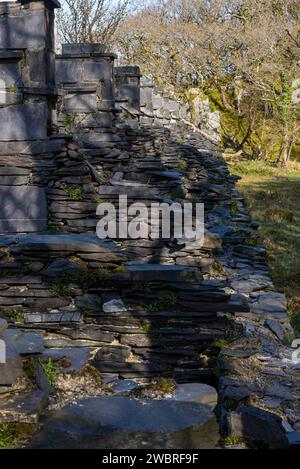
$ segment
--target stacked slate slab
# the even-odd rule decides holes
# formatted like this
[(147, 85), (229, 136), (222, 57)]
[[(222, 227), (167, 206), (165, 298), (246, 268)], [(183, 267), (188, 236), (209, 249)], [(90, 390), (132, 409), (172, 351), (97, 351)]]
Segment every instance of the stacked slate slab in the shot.
[(104, 139), (113, 140), (114, 134), (113, 126), (115, 106), (113, 75), (114, 54), (104, 52), (102, 44), (63, 44), (62, 49), (62, 54), (56, 56), (56, 83), (60, 93), (57, 109), (57, 124), (59, 128), (69, 132), (83, 140), (93, 140), (100, 141)]
[(11, 232), (42, 231), (47, 225), (47, 208), (44, 188), (52, 165), (51, 157), (53, 148), (59, 148), (59, 142), (49, 140), (48, 136), (51, 130), (52, 123), (51, 119), (55, 102), (54, 11), (59, 5), (57, 1), (29, 1), (5, 2), (0, 4), (0, 119), (1, 123), (0, 136), (0, 195), (1, 199), (0, 218), (0, 232)]
[(114, 68), (116, 96), (116, 108), (119, 112), (118, 115), (119, 119), (118, 120), (120, 124), (124, 123), (133, 127), (138, 127), (140, 111), (140, 68), (137, 66), (129, 66), (119, 66)]
[(141, 110), (140, 123), (142, 125), (152, 125), (154, 122), (153, 101), (154, 83), (152, 77), (142, 76), (140, 82), (140, 112)]

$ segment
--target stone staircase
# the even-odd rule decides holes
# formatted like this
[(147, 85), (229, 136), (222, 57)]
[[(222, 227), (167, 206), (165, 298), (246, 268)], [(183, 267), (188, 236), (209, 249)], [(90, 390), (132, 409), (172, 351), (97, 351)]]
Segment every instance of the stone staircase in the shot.
[[(181, 123), (173, 130), (158, 127), (135, 129), (124, 127), (118, 131), (120, 142), (84, 143), (67, 140), (65, 146), (53, 155), (54, 169), (49, 177), (47, 196), (50, 209), (49, 231), (37, 234), (0, 235), (0, 301), (3, 337), (9, 345), (9, 360), (1, 365), (0, 387), (8, 411), (0, 411), (0, 419), (10, 422), (38, 422), (40, 414), (50, 401), (50, 408), (59, 408), (73, 399), (112, 393), (109, 382), (134, 383), (133, 389), (163, 379), (171, 383), (203, 383), (218, 386), (220, 375), (219, 352), (223, 346), (241, 338), (244, 333), (243, 325), (234, 318), (279, 319), (283, 324), (286, 319), (286, 310), (282, 296), (273, 292), (264, 250), (259, 244), (253, 224), (235, 187), (236, 178), (230, 175), (224, 161), (218, 156), (217, 149), (197, 134), (190, 134), (190, 129)], [(129, 203), (139, 201), (149, 207), (151, 202), (205, 202), (205, 240), (203, 246), (181, 239), (132, 239), (100, 240), (95, 233), (97, 222), (96, 208), (99, 202), (113, 202), (118, 209), (118, 195), (126, 193)], [(57, 373), (54, 389), (41, 370), (33, 380), (28, 371), (29, 363), (46, 363), (50, 359)], [(21, 413), (15, 410), (20, 404), (20, 391), (22, 398)], [(79, 186), (80, 193), (74, 194), (71, 189)]]

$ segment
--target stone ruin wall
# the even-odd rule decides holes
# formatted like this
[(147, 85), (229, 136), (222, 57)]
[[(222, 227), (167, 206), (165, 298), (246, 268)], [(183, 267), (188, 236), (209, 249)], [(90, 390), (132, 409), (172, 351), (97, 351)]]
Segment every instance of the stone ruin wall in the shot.
[(114, 90), (113, 67), (115, 56), (111, 54), (104, 53), (101, 45), (89, 44), (64, 44), (62, 47), (62, 54), (56, 56), (56, 81), (59, 92), (57, 111), (57, 125), (60, 130), (65, 130), (70, 132), (80, 140), (86, 141), (91, 137), (100, 138), (102, 132), (108, 133), (114, 127), (115, 113), (115, 99)]
[(55, 105), (55, 64), (54, 41), (54, 10), (58, 4), (51, 1), (47, 2), (38, 1), (20, 3), (6, 2), (0, 4), (0, 85), (1, 91), (0, 114), (1, 129), (0, 138), (0, 196), (1, 200), (0, 215), (0, 232), (13, 231), (17, 232), (40, 231), (47, 227), (47, 208), (45, 191), (53, 166), (52, 151), (60, 146), (59, 142), (50, 141), (49, 136), (51, 132), (53, 110)]

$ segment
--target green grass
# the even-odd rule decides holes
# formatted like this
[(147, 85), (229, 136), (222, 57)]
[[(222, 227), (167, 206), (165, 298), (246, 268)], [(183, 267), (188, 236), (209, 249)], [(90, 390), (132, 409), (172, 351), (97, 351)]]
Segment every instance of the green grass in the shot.
[(58, 280), (52, 287), (51, 291), (55, 297), (62, 297), (69, 296), (70, 294), (70, 288), (68, 284), (67, 284), (62, 280)]
[(145, 306), (145, 311), (150, 312), (154, 312), (161, 311), (170, 307), (176, 304), (178, 298), (176, 293), (170, 293), (170, 294), (161, 300), (150, 304)]
[(82, 201), (84, 198), (85, 194), (83, 189), (81, 188), (83, 187), (70, 186), (68, 186), (64, 188), (64, 191), (69, 198), (74, 201)]
[(1, 424), (0, 425), (0, 449), (4, 449), (8, 448), (13, 444), (15, 436), (15, 424), (7, 423), (3, 423)]
[(46, 361), (47, 360), (38, 359), (38, 360), (31, 358), (26, 364), (24, 368), (28, 378), (33, 381), (35, 380), (36, 374), (36, 364), (40, 364), (44, 372), (48, 379), (50, 384), (53, 384), (55, 379), (58, 374), (59, 370), (59, 365), (50, 358)]
[(267, 164), (258, 165), (255, 174), (254, 162), (231, 165), (232, 173), (244, 174), (238, 185), (239, 190), (245, 197), (253, 219), (260, 224), (259, 233), (262, 240), (268, 251), (267, 257), (271, 267), (272, 276), (276, 290), (285, 293), (288, 299), (288, 307), (292, 323), (296, 331), (300, 332), (300, 203), (300, 163), (292, 163), (290, 167), (286, 169), (270, 167), (266, 170)]

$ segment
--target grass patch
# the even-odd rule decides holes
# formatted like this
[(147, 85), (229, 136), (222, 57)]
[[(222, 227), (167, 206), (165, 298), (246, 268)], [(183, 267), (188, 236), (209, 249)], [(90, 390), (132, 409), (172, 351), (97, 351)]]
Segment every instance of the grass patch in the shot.
[(243, 438), (236, 435), (229, 435), (231, 436), (227, 436), (224, 441), (227, 446), (239, 445), (240, 444), (244, 443), (244, 439)]
[[(232, 172), (236, 173), (242, 170), (243, 176), (237, 187), (245, 198), (253, 220), (260, 225), (258, 233), (267, 250), (267, 259), (270, 265), (272, 277), (276, 290), (286, 294), (288, 301), (288, 308), (292, 324), (296, 331), (300, 333), (300, 203), (300, 164), (293, 162), (289, 168), (283, 169), (253, 162), (248, 162), (231, 166)], [(268, 166), (270, 172), (266, 175), (264, 167)], [(258, 165), (256, 174), (253, 165)]]
[(150, 312), (155, 312), (162, 311), (176, 304), (178, 298), (176, 293), (170, 293), (167, 297), (159, 301), (150, 304), (145, 306), (145, 311)]
[(179, 160), (178, 164), (177, 166), (179, 170), (185, 170), (187, 167), (187, 161), (183, 160)]
[(17, 310), (10, 308), (12, 309), (7, 310), (5, 314), (6, 314), (7, 318), (11, 321), (15, 323), (23, 323), (24, 321), (23, 313)]
[(83, 187), (72, 186), (68, 186), (64, 188), (64, 191), (69, 198), (74, 201), (82, 201), (84, 198), (85, 194), (83, 189), (81, 188)]
[(15, 437), (16, 432), (15, 428), (15, 424), (7, 423), (3, 423), (1, 424), (0, 425), (0, 449), (4, 449), (9, 448), (13, 444)]
[(50, 358), (47, 360), (38, 359), (38, 360), (32, 358), (25, 364), (24, 369), (26, 374), (28, 378), (32, 381), (34, 381), (36, 376), (36, 367), (39, 363), (47, 377), (50, 384), (53, 384), (57, 375), (58, 375), (59, 369), (59, 365)]
[(67, 284), (63, 281), (57, 281), (52, 287), (51, 291), (55, 297), (62, 297), (69, 296), (71, 291), (69, 285)]

